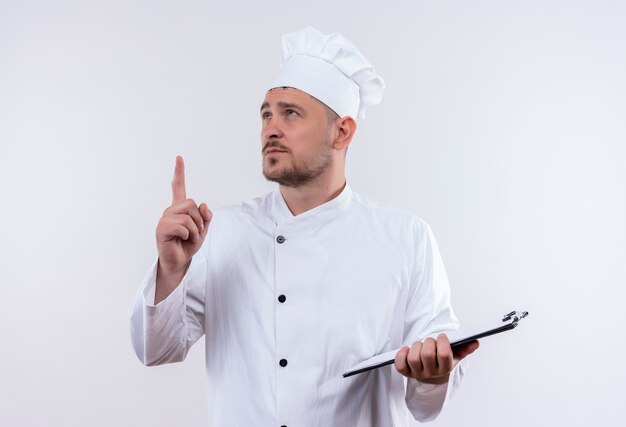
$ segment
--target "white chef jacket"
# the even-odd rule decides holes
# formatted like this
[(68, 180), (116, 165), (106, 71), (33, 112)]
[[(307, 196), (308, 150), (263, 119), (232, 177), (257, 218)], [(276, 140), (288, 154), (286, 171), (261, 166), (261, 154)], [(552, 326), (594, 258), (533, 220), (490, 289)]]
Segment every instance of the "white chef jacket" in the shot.
[(365, 359), (441, 332), (459, 329), (450, 304), (449, 285), (436, 243), (428, 226), (414, 215), (378, 205), (355, 193), (347, 185), (336, 199), (293, 217), (279, 190), (241, 205), (215, 210), (203, 247), (198, 251), (180, 285), (163, 301), (154, 306), (156, 261), (131, 305), (131, 332), (134, 349), (144, 365), (156, 365), (184, 360), (191, 346), (205, 333), (209, 420), (211, 426), (408, 426), (410, 413), (420, 421), (435, 419), (463, 376), (462, 363), (452, 373), (448, 384), (433, 385), (402, 377), (392, 365), (343, 379), (342, 373)]

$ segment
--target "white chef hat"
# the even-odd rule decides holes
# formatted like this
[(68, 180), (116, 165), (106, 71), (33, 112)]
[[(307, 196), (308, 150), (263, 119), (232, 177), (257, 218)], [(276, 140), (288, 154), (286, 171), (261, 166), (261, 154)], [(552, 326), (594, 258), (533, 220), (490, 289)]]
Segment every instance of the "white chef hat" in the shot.
[(375, 71), (373, 67), (351, 42), (339, 33), (325, 35), (310, 26), (300, 31), (284, 34), (282, 40), (282, 67), (278, 77), (273, 82), (270, 89), (280, 87), (292, 87), (305, 92), (322, 102), (342, 117), (349, 116), (360, 118), (365, 118), (365, 109), (380, 102), (384, 91), (384, 81)]

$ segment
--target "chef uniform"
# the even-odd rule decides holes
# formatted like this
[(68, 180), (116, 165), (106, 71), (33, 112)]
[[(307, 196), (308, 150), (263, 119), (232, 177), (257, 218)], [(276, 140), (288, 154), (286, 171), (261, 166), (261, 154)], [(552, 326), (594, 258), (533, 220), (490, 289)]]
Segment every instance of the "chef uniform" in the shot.
[[(456, 388), (465, 369), (463, 360), (452, 372), (448, 384), (434, 385), (403, 377), (391, 365), (344, 379), (341, 375), (356, 364), (372, 356), (459, 327), (450, 304), (449, 285), (437, 246), (428, 225), (412, 214), (379, 205), (357, 194), (347, 184), (337, 198), (294, 217), (278, 190), (245, 203), (215, 210), (205, 241), (178, 287), (164, 300), (154, 306), (157, 261), (152, 267), (130, 307), (133, 348), (146, 366), (183, 361), (191, 346), (205, 334), (209, 421), (211, 426), (408, 426), (410, 415), (421, 421), (435, 419)], [(283, 36), (283, 71), (272, 87), (290, 86), (306, 91), (339, 113), (362, 117), (364, 108), (381, 100), (383, 83), (356, 48), (340, 34), (323, 35), (311, 28)], [(334, 89), (319, 92), (314, 79), (324, 75)], [(348, 96), (338, 97), (336, 92), (349, 82), (358, 86)]]

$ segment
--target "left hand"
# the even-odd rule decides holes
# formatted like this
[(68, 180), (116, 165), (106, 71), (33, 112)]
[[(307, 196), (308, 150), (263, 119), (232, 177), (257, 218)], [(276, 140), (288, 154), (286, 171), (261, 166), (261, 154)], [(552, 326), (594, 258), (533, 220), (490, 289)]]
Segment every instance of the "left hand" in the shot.
[(422, 342), (414, 342), (411, 347), (404, 347), (396, 354), (395, 361), (395, 366), (398, 372), (406, 377), (416, 379), (423, 383), (438, 384), (443, 384), (447, 382), (451, 371), (462, 359), (475, 351), (479, 346), (478, 340), (472, 341), (457, 348), (453, 352), (446, 334), (439, 334), (436, 340), (432, 338), (428, 338)]

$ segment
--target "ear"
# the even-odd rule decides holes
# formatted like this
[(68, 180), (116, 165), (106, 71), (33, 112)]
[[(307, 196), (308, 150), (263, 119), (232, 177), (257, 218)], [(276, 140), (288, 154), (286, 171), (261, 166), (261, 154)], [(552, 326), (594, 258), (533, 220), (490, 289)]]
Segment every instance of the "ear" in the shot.
[(342, 118), (337, 119), (336, 125), (338, 133), (333, 145), (333, 148), (337, 150), (342, 150), (348, 147), (356, 131), (357, 125), (355, 120), (351, 116), (347, 116)]

